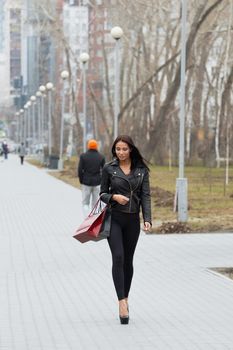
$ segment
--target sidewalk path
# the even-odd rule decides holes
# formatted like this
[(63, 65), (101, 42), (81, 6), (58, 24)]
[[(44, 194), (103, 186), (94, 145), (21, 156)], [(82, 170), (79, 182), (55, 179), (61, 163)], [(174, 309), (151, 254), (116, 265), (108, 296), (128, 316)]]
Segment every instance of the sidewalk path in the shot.
[(72, 238), (73, 232), (82, 220), (81, 199), (80, 191), (50, 176), (46, 172), (28, 164), (21, 166), (17, 157), (10, 155), (8, 160), (0, 163), (0, 350), (129, 350), (233, 350), (233, 281), (210, 271), (210, 267), (233, 267), (233, 234), (173, 235), (141, 235), (135, 257), (135, 274), (130, 299), (130, 324), (126, 326), (119, 325), (117, 301), (111, 278), (111, 258), (106, 241), (82, 244)]

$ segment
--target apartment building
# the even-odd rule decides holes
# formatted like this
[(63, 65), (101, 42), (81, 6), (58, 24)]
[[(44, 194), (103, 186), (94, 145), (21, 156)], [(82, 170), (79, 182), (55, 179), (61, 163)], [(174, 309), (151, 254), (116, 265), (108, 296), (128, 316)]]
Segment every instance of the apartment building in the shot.
[(0, 105), (6, 108), (13, 106), (17, 108), (21, 108), (22, 80), (22, 21), (23, 5), (21, 0), (0, 0), (0, 70), (1, 80), (5, 83), (2, 87), (0, 99)]

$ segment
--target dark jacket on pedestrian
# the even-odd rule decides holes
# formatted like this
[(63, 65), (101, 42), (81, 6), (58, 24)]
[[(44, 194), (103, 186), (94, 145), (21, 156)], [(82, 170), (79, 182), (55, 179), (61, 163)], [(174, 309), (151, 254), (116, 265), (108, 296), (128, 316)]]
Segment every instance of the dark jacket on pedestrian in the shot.
[(8, 145), (6, 143), (2, 143), (2, 149), (4, 154), (8, 154), (9, 152)]
[[(151, 202), (150, 197), (149, 174), (147, 169), (144, 165), (139, 163), (131, 172), (130, 175), (125, 175), (119, 166), (118, 160), (116, 159), (106, 164), (103, 169), (101, 184), (100, 197), (103, 202), (111, 204), (112, 210), (117, 210), (122, 212), (131, 213), (137, 213), (140, 211), (140, 207), (142, 207), (142, 211), (144, 222), (151, 222)], [(113, 194), (120, 194), (125, 196), (129, 198), (129, 202), (123, 206), (112, 199)]]
[(104, 166), (105, 162), (105, 159), (103, 155), (96, 150), (94, 149), (90, 149), (86, 152), (80, 155), (80, 159), (78, 167), (78, 175), (80, 183), (89, 186), (96, 186), (100, 185), (101, 181), (102, 170)]

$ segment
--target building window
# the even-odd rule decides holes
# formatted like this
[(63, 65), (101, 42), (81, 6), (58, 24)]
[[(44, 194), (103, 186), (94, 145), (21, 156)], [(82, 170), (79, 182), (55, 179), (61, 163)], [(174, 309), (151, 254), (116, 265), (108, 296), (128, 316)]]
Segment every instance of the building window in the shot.
[(10, 17), (11, 21), (13, 19), (19, 19), (20, 18), (21, 10), (19, 9), (11, 9), (10, 12)]
[(97, 50), (97, 57), (103, 57), (103, 55), (102, 50)]
[(98, 37), (97, 40), (97, 44), (100, 45), (102, 44), (102, 37)]
[(97, 28), (96, 26), (97, 31), (102, 31), (103, 29), (103, 25), (99, 23), (98, 25), (97, 23)]

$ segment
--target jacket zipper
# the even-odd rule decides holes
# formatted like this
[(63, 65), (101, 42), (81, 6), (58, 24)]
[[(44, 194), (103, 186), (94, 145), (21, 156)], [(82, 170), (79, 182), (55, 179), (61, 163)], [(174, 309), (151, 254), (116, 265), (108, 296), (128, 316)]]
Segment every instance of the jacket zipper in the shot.
[(131, 185), (129, 181), (123, 177), (118, 175), (116, 175), (114, 174), (113, 176), (123, 179), (126, 181), (127, 181), (128, 184), (130, 189), (130, 197), (129, 214), (131, 211), (132, 203), (132, 199), (133, 191), (137, 189), (138, 185), (136, 186), (134, 190), (133, 190)]

